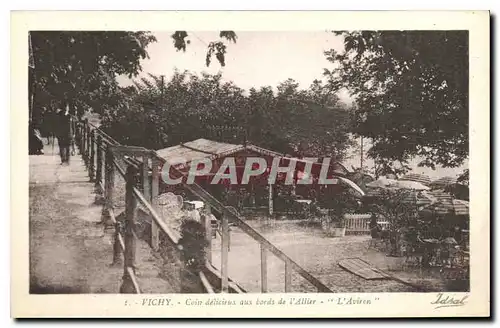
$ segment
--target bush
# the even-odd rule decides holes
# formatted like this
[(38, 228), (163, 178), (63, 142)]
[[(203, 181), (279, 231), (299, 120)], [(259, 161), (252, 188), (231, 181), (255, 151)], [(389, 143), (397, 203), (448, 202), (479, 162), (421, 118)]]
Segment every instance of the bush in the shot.
[(334, 223), (337, 227), (341, 228), (345, 227), (345, 215), (350, 213), (354, 213), (358, 210), (359, 206), (358, 199), (351, 194), (347, 193), (341, 193), (331, 199), (328, 204), (328, 215), (324, 216), (322, 214), (321, 219), (324, 223), (330, 224)]
[(206, 255), (205, 249), (208, 245), (208, 244), (205, 238), (205, 231), (200, 222), (187, 218), (183, 218), (181, 225), (181, 236), (179, 243), (182, 247), (182, 259), (185, 264), (185, 268), (193, 273), (197, 273), (201, 271), (205, 265)]

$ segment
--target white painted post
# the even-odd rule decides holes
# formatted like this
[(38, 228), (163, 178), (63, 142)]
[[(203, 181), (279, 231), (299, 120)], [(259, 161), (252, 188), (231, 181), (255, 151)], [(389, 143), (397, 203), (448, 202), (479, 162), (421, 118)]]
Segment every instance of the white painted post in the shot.
[(269, 215), (273, 216), (273, 185), (271, 184), (269, 184), (269, 192), (268, 196), (269, 200)]
[[(160, 213), (159, 208), (158, 202), (159, 186), (160, 177), (159, 166), (160, 162), (155, 156), (152, 159), (152, 194), (151, 196), (152, 204), (157, 213)], [(156, 222), (152, 219), (151, 226), (151, 246), (154, 250), (158, 250), (159, 246), (159, 228)]]
[(223, 214), (222, 217), (222, 222), (221, 245), (221, 272), (222, 276), (221, 285), (221, 293), (228, 293), (228, 265), (229, 237), (229, 233), (228, 216)]

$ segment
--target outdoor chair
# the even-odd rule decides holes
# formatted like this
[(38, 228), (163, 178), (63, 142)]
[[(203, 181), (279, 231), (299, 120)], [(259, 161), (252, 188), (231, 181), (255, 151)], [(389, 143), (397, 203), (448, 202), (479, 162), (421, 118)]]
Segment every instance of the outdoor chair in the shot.
[(439, 264), (446, 267), (453, 267), (462, 266), (462, 263), (465, 262), (462, 255), (464, 254), (457, 242), (454, 238), (448, 237), (443, 240), (440, 247), (439, 252)]
[(466, 250), (461, 246), (457, 246), (453, 249), (455, 250), (452, 252), (452, 266), (455, 267), (467, 267), (468, 269), (470, 257), (469, 256), (469, 252)]
[(402, 262), (402, 267), (403, 271), (408, 269), (412, 271), (417, 269), (420, 275), (422, 275), (423, 268), (425, 267), (426, 253), (425, 246), (418, 242), (414, 243), (403, 244), (403, 253), (402, 255), (405, 257), (403, 264)]
[(380, 249), (381, 245), (385, 251), (387, 240), (382, 230), (375, 228), (374, 228), (370, 230), (371, 238), (368, 244), (367, 250), (371, 248), (376, 249)]
[(421, 266), (429, 268), (435, 266), (440, 266), (441, 264), (442, 258), (448, 257), (447, 253), (442, 251), (442, 242), (438, 239), (433, 238), (425, 239), (421, 239), (419, 236), (417, 241), (419, 245), (422, 255)]
[(402, 241), (402, 252), (405, 258), (404, 266), (409, 267), (416, 267), (421, 268), (426, 257), (425, 255), (426, 249), (425, 245), (419, 237), (412, 231), (406, 234), (404, 239)]

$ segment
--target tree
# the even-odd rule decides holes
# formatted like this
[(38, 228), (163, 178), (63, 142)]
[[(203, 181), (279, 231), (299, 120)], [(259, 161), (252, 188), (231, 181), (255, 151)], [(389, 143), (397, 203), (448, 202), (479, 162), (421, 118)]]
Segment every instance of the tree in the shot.
[(447, 192), (449, 192), (457, 199), (469, 201), (470, 196), (469, 185), (469, 169), (465, 169), (459, 176), (456, 184), (453, 184), (446, 187), (443, 189)]
[[(281, 84), (276, 95), (270, 87), (264, 87), (259, 90), (251, 89), (249, 95), (245, 96), (243, 90), (232, 83), (223, 81), (220, 74), (215, 75), (203, 74), (199, 76), (183, 72), (176, 72), (170, 80), (166, 81), (160, 77), (151, 75), (136, 82), (130, 90), (120, 89), (120, 95), (116, 97), (122, 100), (123, 104), (107, 111), (103, 117), (103, 128), (120, 142), (157, 149), (201, 138), (206, 138), (231, 143), (242, 143), (246, 140), (256, 145), (296, 156), (333, 156), (340, 161), (350, 142), (348, 132), (349, 118), (344, 107), (339, 104), (337, 98), (326, 94), (318, 81), (308, 90), (299, 90), (296, 82), (290, 79)], [(315, 101), (334, 105), (330, 107), (316, 105)]]
[(344, 50), (340, 52), (333, 50), (325, 52), (328, 60), (337, 66), (331, 70), (325, 69), (329, 86), (333, 91), (345, 87), (356, 100), (354, 132), (359, 135), (371, 139), (374, 144), (368, 154), (389, 171), (394, 168), (394, 162), (400, 162), (403, 168), (410, 159), (416, 156), (424, 158), (418, 165), (432, 167), (439, 165), (446, 167), (458, 167), (468, 158), (468, 31), (376, 31), (346, 32), (334, 32), (344, 37)]
[(416, 203), (407, 202), (415, 191), (402, 189), (397, 190), (387, 189), (380, 189), (378, 195), (374, 197), (367, 197), (364, 201), (370, 212), (381, 218), (389, 222), (389, 227), (391, 246), (391, 254), (399, 254), (400, 238), (403, 237), (408, 241), (412, 240), (416, 243), (416, 233), (422, 228), (417, 216), (417, 207)]
[[(150, 148), (157, 149), (204, 137), (222, 141), (238, 143), (243, 142), (244, 136), (235, 129), (239, 124), (243, 130), (241, 116), (246, 107), (246, 100), (241, 89), (230, 82), (222, 82), (220, 74), (214, 75), (202, 74), (201, 77), (184, 72), (176, 72), (170, 80), (166, 81), (160, 77), (153, 75), (136, 82), (128, 97), (122, 96), (125, 101), (123, 105), (116, 110), (107, 111), (103, 118), (103, 128), (110, 134), (117, 137), (117, 140), (130, 145), (138, 145)], [(233, 127), (228, 130), (224, 127)]]
[[(207, 53), (205, 59), (207, 68), (211, 63), (214, 54), (220, 65), (224, 67), (225, 65), (226, 44), (222, 40), (225, 39), (236, 44), (237, 36), (234, 31), (221, 31), (219, 35), (221, 40), (215, 41), (210, 42), (207, 47)], [(171, 35), (174, 42), (174, 47), (179, 51), (181, 50), (185, 52), (188, 44), (190, 44), (190, 39), (186, 40), (189, 36), (186, 31), (177, 31)]]
[(35, 117), (39, 116), (42, 108), (53, 110), (57, 107), (64, 108), (68, 105), (75, 114), (81, 114), (86, 110), (91, 108), (97, 112), (102, 112), (102, 106), (111, 106), (116, 105), (116, 101), (110, 101), (108, 95), (115, 95), (118, 87), (115, 76), (125, 74), (131, 77), (136, 76), (141, 69), (140, 60), (147, 57), (146, 47), (157, 39), (149, 32), (73, 31), (30, 31), (33, 56), (34, 113)]
[(307, 157), (331, 157), (335, 161), (340, 161), (345, 157), (347, 149), (352, 144), (349, 136), (350, 120), (349, 110), (341, 103), (336, 95), (329, 93), (320, 81), (315, 81), (307, 90), (299, 90), (297, 82), (292, 79), (288, 79), (277, 86), (278, 91), (275, 98), (275, 109), (271, 111), (268, 120), (272, 130), (276, 131), (291, 149), (293, 155)]

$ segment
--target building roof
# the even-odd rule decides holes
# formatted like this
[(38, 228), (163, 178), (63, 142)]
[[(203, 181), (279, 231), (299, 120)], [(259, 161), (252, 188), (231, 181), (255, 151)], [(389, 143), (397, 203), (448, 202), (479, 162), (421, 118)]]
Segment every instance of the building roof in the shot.
[(204, 158), (211, 158), (213, 159), (229, 155), (245, 149), (244, 145), (239, 145), (219, 142), (201, 138), (196, 140), (178, 145), (166, 148), (156, 151), (158, 155), (166, 160), (179, 159), (184, 159), (185, 163)]
[[(183, 159), (182, 163), (188, 163), (194, 160), (197, 160), (205, 158), (215, 159), (224, 157), (238, 152), (244, 150), (252, 151), (266, 156), (287, 158), (288, 159), (303, 162), (307, 162), (306, 160), (287, 156), (283, 154), (250, 144), (245, 145), (225, 143), (201, 138), (189, 142), (155, 151), (158, 155), (166, 160), (175, 160), (176, 163), (181, 164), (177, 159)], [(337, 173), (346, 174), (350, 172), (339, 162), (329, 163), (336, 168)]]

